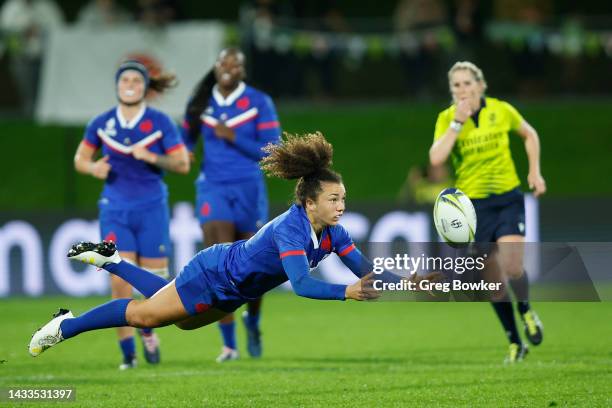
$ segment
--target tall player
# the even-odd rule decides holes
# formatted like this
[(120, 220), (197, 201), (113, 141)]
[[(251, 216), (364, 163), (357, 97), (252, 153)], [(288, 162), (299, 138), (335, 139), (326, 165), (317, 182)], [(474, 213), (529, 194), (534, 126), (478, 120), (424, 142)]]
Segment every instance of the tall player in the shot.
[[(453, 101), (453, 105), (440, 113), (435, 126), (434, 141), (429, 153), (431, 165), (441, 165), (451, 156), (457, 179), (456, 186), (473, 201), (478, 220), (475, 242), (497, 242), (497, 255), (487, 267), (498, 269), (502, 276), (508, 278), (517, 301), (517, 309), (524, 323), (526, 336), (533, 345), (539, 345), (543, 340), (542, 324), (536, 313), (531, 309), (528, 297), (528, 279), (523, 267), (525, 224), (524, 199), (509, 146), (509, 131), (515, 131), (523, 139), (529, 163), (528, 184), (536, 197), (546, 193), (546, 185), (540, 170), (540, 144), (537, 132), (519, 113), (511, 104), (497, 99), (483, 96), (487, 86), (482, 70), (470, 62), (456, 62), (448, 72), (449, 86)], [(512, 304), (508, 294), (505, 289), (492, 304), (510, 342), (509, 353), (505, 361), (512, 363), (522, 360), (529, 349), (521, 340), (517, 329)]]
[[(120, 65), (115, 76), (115, 82), (118, 105), (91, 120), (86, 129), (84, 137), (77, 150), (74, 160), (76, 171), (106, 181), (99, 201), (100, 232), (103, 239), (116, 242), (123, 260), (140, 266), (164, 278), (168, 278), (169, 228), (168, 192), (163, 180), (164, 170), (185, 174), (189, 172), (189, 157), (176, 126), (166, 114), (147, 106), (145, 99), (149, 91), (163, 92), (175, 82), (175, 77), (166, 73), (152, 79), (145, 66), (136, 61), (127, 61)], [(134, 334), (133, 327), (119, 327), (117, 331), (123, 359), (120, 369), (134, 368), (136, 364)], [(159, 339), (151, 329), (142, 329), (140, 333), (147, 363), (155, 364), (160, 362)], [(120, 277), (111, 275), (112, 299), (126, 298), (132, 296), (132, 286)], [(95, 159), (96, 152), (101, 149), (102, 158)]]
[[(188, 146), (192, 151), (199, 135), (203, 135), (204, 155), (199, 176), (196, 183), (196, 207), (204, 238), (204, 246), (250, 238), (268, 219), (268, 204), (265, 180), (257, 163), (266, 155), (261, 149), (269, 143), (278, 143), (281, 131), (274, 105), (270, 97), (258, 90), (245, 84), (245, 55), (238, 49), (229, 48), (221, 51), (214, 66), (196, 87), (187, 107), (187, 112), (183, 128), (183, 134)], [(247, 331), (247, 350), (252, 357), (260, 357), (262, 352), (259, 322), (261, 311), (261, 299), (251, 299), (242, 317)], [(219, 325), (224, 344), (221, 353), (217, 358), (218, 363), (239, 358), (236, 344), (234, 316), (230, 313), (221, 320)]]

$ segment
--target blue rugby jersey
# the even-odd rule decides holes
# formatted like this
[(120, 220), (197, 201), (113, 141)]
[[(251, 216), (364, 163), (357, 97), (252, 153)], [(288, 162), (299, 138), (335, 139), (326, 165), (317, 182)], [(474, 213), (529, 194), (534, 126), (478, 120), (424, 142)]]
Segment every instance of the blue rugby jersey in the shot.
[(100, 205), (110, 209), (124, 210), (141, 208), (167, 200), (167, 188), (163, 180), (163, 171), (159, 168), (136, 159), (132, 155), (133, 146), (137, 144), (146, 146), (149, 150), (157, 154), (168, 154), (184, 146), (176, 125), (167, 115), (153, 108), (144, 106), (139, 114), (128, 122), (121, 114), (119, 107), (115, 107), (91, 120), (85, 131), (83, 142), (94, 149), (102, 148), (102, 155), (108, 155), (111, 168), (100, 198)]
[[(257, 162), (262, 159), (265, 155), (261, 148), (271, 142), (276, 144), (280, 139), (281, 129), (273, 102), (268, 95), (241, 82), (235, 91), (224, 99), (215, 86), (207, 107), (201, 117), (202, 124), (201, 131), (204, 138), (204, 157), (201, 164), (201, 173), (200, 180), (204, 179), (214, 182), (222, 182), (242, 180), (259, 177), (261, 173)], [(214, 134), (214, 128), (220, 121), (237, 133), (235, 143), (217, 138)], [(191, 151), (198, 140), (189, 136), (187, 121), (183, 121), (182, 134), (186, 145)]]
[[(340, 225), (326, 227), (318, 240), (302, 206), (292, 205), (287, 211), (268, 223), (254, 236), (248, 240), (239, 241), (226, 247), (225, 256), (220, 257), (218, 268), (224, 272), (230, 284), (243, 297), (247, 299), (258, 298), (266, 292), (283, 283), (289, 279), (296, 294), (312, 298), (345, 300), (346, 285), (332, 284), (310, 277), (308, 272), (332, 252), (337, 253), (354, 274), (360, 277), (366, 272), (364, 268), (370, 265), (356, 247), (346, 230)], [(353, 258), (351, 262), (346, 262), (345, 258)]]

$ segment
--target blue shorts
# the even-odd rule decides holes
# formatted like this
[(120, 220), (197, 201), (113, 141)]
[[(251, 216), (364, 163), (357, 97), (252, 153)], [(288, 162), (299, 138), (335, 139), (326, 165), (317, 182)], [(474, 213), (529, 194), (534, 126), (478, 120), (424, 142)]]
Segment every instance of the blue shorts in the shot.
[(237, 292), (229, 281), (223, 267), (226, 252), (231, 244), (218, 244), (209, 247), (197, 253), (185, 267), (178, 274), (175, 281), (176, 288), (183, 305), (190, 315), (194, 315), (204, 312), (210, 308), (218, 309), (230, 313), (248, 301)]
[(500, 237), (508, 235), (525, 235), (525, 210), (523, 193), (517, 188), (506, 193), (498, 195), (492, 195), (483, 199), (472, 199), (474, 205), (477, 217), (477, 228), (475, 236), (475, 242), (496, 242)]
[(171, 251), (169, 232), (169, 210), (166, 202), (146, 208), (134, 210), (121, 210), (107, 209), (101, 206), (99, 216), (101, 237), (105, 240), (111, 240), (115, 242), (119, 251), (136, 252), (138, 256), (150, 258), (164, 258), (169, 257)]
[(263, 176), (257, 178), (238, 182), (224, 183), (217, 183), (206, 180), (197, 182), (196, 207), (199, 220), (201, 224), (211, 221), (226, 221), (234, 224), (238, 232), (242, 233), (255, 232), (268, 221), (268, 207), (267, 190)]

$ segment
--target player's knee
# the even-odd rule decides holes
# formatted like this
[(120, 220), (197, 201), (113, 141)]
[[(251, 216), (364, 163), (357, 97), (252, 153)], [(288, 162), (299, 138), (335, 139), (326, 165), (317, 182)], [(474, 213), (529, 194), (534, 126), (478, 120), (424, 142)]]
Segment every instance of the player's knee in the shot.
[(160, 326), (160, 321), (158, 317), (147, 307), (143, 306), (143, 302), (131, 302), (130, 306), (126, 312), (126, 319), (129, 325), (133, 327), (142, 328), (152, 328)]
[(504, 272), (507, 278), (512, 279), (517, 279), (521, 277), (524, 272), (522, 262), (514, 261), (509, 261), (504, 267)]

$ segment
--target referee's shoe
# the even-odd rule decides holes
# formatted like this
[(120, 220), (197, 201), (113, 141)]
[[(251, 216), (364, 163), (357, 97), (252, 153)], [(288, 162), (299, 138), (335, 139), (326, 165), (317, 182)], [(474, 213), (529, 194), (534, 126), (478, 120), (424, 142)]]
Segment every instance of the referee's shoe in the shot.
[(532, 310), (528, 310), (527, 312), (521, 315), (524, 324), (524, 328), (525, 334), (528, 339), (530, 343), (537, 346), (542, 342), (543, 338), (543, 325), (540, 319), (536, 313)]

